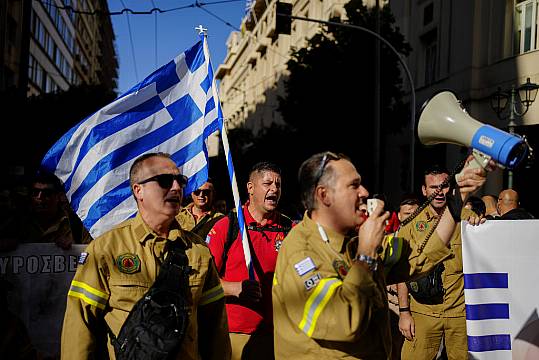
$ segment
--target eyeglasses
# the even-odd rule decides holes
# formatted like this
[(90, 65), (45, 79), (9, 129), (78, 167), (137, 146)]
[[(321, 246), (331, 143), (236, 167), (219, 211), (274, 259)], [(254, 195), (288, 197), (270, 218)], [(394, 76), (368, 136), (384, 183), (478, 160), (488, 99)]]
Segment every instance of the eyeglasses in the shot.
[(183, 189), (187, 183), (187, 177), (181, 174), (159, 174), (142, 181), (138, 182), (140, 184), (144, 184), (152, 181), (156, 181), (161, 188), (166, 189), (170, 189), (172, 186), (175, 179)]
[(334, 160), (339, 160), (343, 158), (342, 156), (331, 152), (325, 152), (319, 167), (314, 178), (315, 179), (314, 186), (318, 185), (319, 182), (324, 173), (324, 171), (329, 161)]
[(209, 189), (198, 189), (192, 192), (196, 196), (200, 196), (200, 195), (204, 196), (208, 196), (210, 195), (212, 191)]
[(31, 196), (33, 197), (37, 197), (39, 196), (48, 198), (52, 196), (52, 195), (57, 192), (53, 189), (49, 188), (32, 188), (31, 191)]

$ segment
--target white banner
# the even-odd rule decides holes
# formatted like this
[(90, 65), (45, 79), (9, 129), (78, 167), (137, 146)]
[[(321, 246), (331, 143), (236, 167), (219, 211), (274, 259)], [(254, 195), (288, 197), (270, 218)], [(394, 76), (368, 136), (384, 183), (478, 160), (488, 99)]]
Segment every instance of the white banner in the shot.
[(462, 245), (468, 343), (468, 347), (471, 359), (507, 360), (514, 359), (539, 359), (539, 270), (539, 220), (505, 220), (503, 221), (488, 221), (480, 226), (473, 226), (463, 223), (462, 230)]
[(68, 288), (76, 270), (78, 256), (87, 245), (75, 245), (69, 250), (65, 251), (50, 242), (46, 244), (20, 244), (15, 251), (0, 253), (0, 276), (12, 285), (12, 289), (7, 291), (8, 308), (10, 312), (21, 320), (29, 336), (33, 346), (42, 357), (59, 358), (61, 329), (64, 315)]

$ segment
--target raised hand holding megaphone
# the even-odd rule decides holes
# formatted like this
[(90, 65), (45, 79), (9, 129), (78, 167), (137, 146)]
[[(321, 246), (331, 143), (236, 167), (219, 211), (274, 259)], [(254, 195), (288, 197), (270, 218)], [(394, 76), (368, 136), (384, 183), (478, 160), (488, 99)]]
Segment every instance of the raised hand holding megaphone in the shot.
[[(461, 106), (454, 93), (450, 91), (443, 91), (436, 94), (423, 105), (418, 124), (418, 137), (423, 144), (428, 145), (447, 143), (473, 148), (474, 160), (468, 163), (467, 167), (486, 167), (490, 159), (494, 160), (501, 168), (515, 169), (528, 153), (528, 145), (521, 137), (508, 133), (490, 125), (483, 124), (470, 116)], [(463, 172), (456, 175), (457, 182)]]

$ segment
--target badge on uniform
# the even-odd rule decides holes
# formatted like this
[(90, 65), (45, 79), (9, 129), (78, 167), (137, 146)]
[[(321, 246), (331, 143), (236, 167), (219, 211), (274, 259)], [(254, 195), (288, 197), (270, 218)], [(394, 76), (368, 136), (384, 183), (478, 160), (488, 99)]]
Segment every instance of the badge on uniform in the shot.
[(411, 288), (414, 292), (418, 292), (419, 289), (418, 286), (417, 282), (409, 282), (409, 284)]
[(87, 252), (83, 252), (79, 255), (78, 260), (78, 264), (83, 265), (86, 261), (89, 254)]
[(128, 274), (132, 274), (137, 272), (140, 270), (141, 264), (138, 255), (134, 254), (127, 253), (121, 255), (117, 258), (116, 263), (120, 272)]
[(318, 284), (321, 279), (321, 275), (318, 273), (317, 273), (304, 281), (304, 285), (307, 291), (313, 288)]
[(279, 233), (276, 237), (274, 247), (277, 252), (279, 252), (280, 248), (281, 248), (284, 237), (283, 234)]
[(422, 232), (423, 232), (428, 229), (429, 226), (427, 222), (423, 221), (418, 221), (415, 226), (417, 231)]
[(335, 270), (341, 279), (344, 279), (346, 276), (349, 270), (349, 266), (347, 265), (345, 261), (339, 259), (335, 259), (332, 264)]
[(299, 276), (303, 276), (304, 275), (310, 271), (314, 270), (316, 267), (314, 263), (310, 257), (307, 257), (294, 265), (294, 267)]

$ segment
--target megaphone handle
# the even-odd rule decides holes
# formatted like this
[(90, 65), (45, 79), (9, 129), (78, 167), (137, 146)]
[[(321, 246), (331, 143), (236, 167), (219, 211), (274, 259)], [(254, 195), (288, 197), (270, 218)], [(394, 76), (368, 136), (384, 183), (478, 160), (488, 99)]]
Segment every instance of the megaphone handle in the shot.
[(464, 167), (459, 173), (455, 175), (455, 179), (459, 182), (464, 174), (465, 169), (472, 169), (481, 168), (485, 169), (492, 157), (478, 150), (474, 149), (472, 150), (473, 159), (467, 164)]

